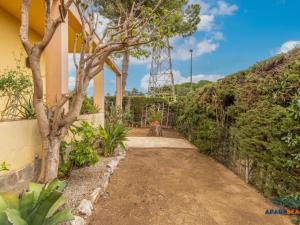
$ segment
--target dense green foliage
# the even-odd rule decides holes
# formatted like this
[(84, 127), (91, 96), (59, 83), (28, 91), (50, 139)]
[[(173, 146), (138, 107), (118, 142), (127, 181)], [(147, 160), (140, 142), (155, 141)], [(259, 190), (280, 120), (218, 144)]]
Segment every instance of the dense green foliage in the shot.
[[(272, 199), (272, 202), (277, 205), (281, 207), (288, 208), (286, 209), (300, 210), (300, 196), (299, 194), (295, 194), (285, 197), (276, 197)], [(291, 220), (294, 224), (299, 225), (300, 225), (300, 216), (298, 213), (297, 215), (293, 215), (291, 216)]]
[[(191, 87), (190, 83), (186, 82), (188, 83), (177, 84), (175, 85), (176, 95), (179, 96), (185, 96), (191, 91)], [(196, 83), (192, 83), (192, 90), (194, 91), (200, 88), (201, 88), (206, 85), (211, 83), (210, 81), (204, 80), (200, 80), (200, 81)]]
[[(73, 125), (70, 130), (71, 136), (70, 142), (62, 141), (60, 148), (60, 157), (61, 159), (59, 169), (59, 176), (62, 177), (67, 175), (73, 167), (81, 167), (90, 166), (95, 164), (99, 161), (99, 157), (95, 148), (94, 147), (98, 136), (98, 130), (85, 121), (81, 121), (80, 125)], [(68, 147), (71, 150), (67, 153), (66, 151)]]
[(149, 117), (148, 119), (150, 123), (153, 122), (158, 121), (160, 122), (162, 118), (162, 112), (158, 111), (155, 107), (151, 107), (150, 109), (149, 107)]
[(25, 192), (19, 197), (11, 193), (2, 193), (0, 196), (0, 225), (54, 225), (60, 224), (64, 222), (70, 221), (74, 219), (70, 209), (62, 207), (66, 201), (63, 195), (66, 186), (66, 182), (63, 182), (56, 179), (46, 185), (31, 183), (29, 185), (29, 191)]
[[(162, 109), (164, 104), (164, 116), (163, 120), (165, 121), (168, 114), (168, 107), (169, 103), (167, 99), (155, 97), (137, 96), (127, 96), (123, 98), (123, 123), (126, 125), (135, 126), (139, 126), (141, 125), (141, 121), (144, 120), (145, 115), (146, 111), (146, 108), (155, 105), (160, 105)], [(105, 108), (107, 113), (108, 111), (108, 115), (113, 115), (111, 112), (115, 110), (114, 104), (115, 100), (115, 96), (107, 96), (105, 100)], [(169, 115), (169, 119), (170, 125), (174, 119), (172, 119), (174, 116), (173, 112), (170, 110)]]
[[(98, 8), (101, 15), (111, 20), (110, 26), (114, 26), (118, 25), (118, 19), (124, 20), (125, 15), (132, 13), (136, 20), (140, 22), (146, 17), (148, 20), (145, 26), (145, 35), (155, 29), (156, 38), (157, 42), (165, 37), (171, 37), (177, 35), (187, 36), (193, 34), (197, 30), (197, 26), (200, 21), (199, 13), (200, 13), (200, 4), (187, 4), (190, 2), (186, 0), (162, 0), (164, 1), (152, 0), (143, 1), (125, 0), (122, 1), (114, 0), (109, 1), (105, 0), (95, 0), (94, 3)], [(163, 17), (163, 23), (160, 21)], [(132, 32), (136, 31), (133, 28)], [(134, 12), (132, 9), (134, 7)]]
[[(185, 97), (181, 97), (175, 108), (177, 115), (176, 121), (178, 130), (188, 137), (200, 150), (220, 161), (238, 173), (255, 186), (267, 196), (284, 196), (299, 192), (300, 188), (300, 99), (299, 91), (300, 85), (300, 50), (294, 50), (288, 54), (280, 55), (257, 64), (249, 69), (227, 77), (215, 83), (207, 85)], [(241, 166), (245, 169), (240, 170)]]
[(145, 94), (141, 91), (137, 90), (139, 89), (134, 88), (131, 90), (126, 90), (126, 96), (145, 96)]
[(71, 129), (72, 135), (73, 133), (73, 138), (72, 140), (69, 144), (72, 150), (69, 154), (69, 159), (74, 166), (80, 167), (93, 165), (99, 161), (99, 157), (96, 150), (93, 147), (94, 142), (97, 136), (97, 129), (90, 125), (88, 122), (82, 121), (79, 127), (74, 125)]
[(82, 105), (81, 109), (80, 114), (94, 114), (98, 113), (99, 110), (94, 106), (93, 99), (92, 97), (85, 96)]

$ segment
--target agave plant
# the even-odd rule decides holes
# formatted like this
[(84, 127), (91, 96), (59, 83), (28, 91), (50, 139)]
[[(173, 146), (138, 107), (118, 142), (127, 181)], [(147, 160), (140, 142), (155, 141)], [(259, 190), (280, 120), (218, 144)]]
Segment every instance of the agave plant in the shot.
[(29, 190), (25, 192), (19, 197), (11, 193), (0, 193), (0, 224), (3, 225), (56, 225), (65, 222), (70, 221), (74, 219), (70, 209), (67, 208), (61, 209), (64, 204), (66, 200), (63, 196), (63, 192), (66, 186), (66, 182), (56, 179), (49, 183), (45, 185), (34, 183), (29, 183)]
[(36, 115), (32, 99), (28, 97), (24, 97), (19, 106), (19, 109), (18, 109), (20, 117), (23, 119), (34, 119)]
[(105, 157), (112, 156), (110, 155), (114, 154), (115, 149), (119, 146), (123, 149), (125, 149), (125, 144), (123, 142), (127, 140), (126, 135), (127, 137), (127, 130), (122, 122), (118, 122), (117, 124), (107, 124), (107, 125), (105, 129), (101, 127), (100, 126), (99, 133), (100, 139), (102, 140), (103, 148), (103, 153)]

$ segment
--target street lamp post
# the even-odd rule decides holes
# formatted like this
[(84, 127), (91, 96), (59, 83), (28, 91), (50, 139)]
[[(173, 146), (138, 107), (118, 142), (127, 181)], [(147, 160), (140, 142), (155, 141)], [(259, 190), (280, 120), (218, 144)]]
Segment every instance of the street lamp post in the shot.
[(190, 88), (191, 92), (193, 89), (192, 85), (193, 79), (192, 77), (193, 73), (193, 49), (190, 49), (191, 56), (190, 69)]

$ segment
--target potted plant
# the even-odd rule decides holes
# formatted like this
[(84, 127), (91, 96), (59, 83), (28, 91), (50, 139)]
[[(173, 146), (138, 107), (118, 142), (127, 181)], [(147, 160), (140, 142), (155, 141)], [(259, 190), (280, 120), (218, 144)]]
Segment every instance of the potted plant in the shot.
[(149, 112), (149, 119), (150, 127), (149, 136), (162, 136), (162, 129), (161, 125), (162, 113), (159, 111), (153, 108), (151, 108)]
[(149, 121), (151, 126), (154, 125), (159, 126), (161, 123), (162, 113), (160, 111), (153, 109), (151, 109), (150, 112)]

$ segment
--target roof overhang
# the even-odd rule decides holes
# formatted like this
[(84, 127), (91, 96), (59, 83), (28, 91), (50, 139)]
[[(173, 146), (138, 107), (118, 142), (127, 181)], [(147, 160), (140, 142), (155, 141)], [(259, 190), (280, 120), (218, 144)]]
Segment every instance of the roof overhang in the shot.
[[(29, 13), (30, 17), (29, 19), (30, 29), (38, 35), (42, 37), (44, 33), (44, 0), (32, 0), (31, 2), (30, 9)], [(68, 49), (69, 53), (79, 52), (80, 48), (80, 40), (78, 41), (78, 45), (76, 49), (74, 49), (75, 38), (77, 33), (81, 33), (81, 29), (82, 31), (79, 15), (74, 5), (72, 5), (69, 10), (68, 17)], [(21, 4), (22, 0), (0, 0), (0, 7), (7, 12), (16, 18), (20, 21), (21, 13)], [(106, 62), (107, 66), (117, 75), (122, 75), (118, 67), (110, 57)]]

